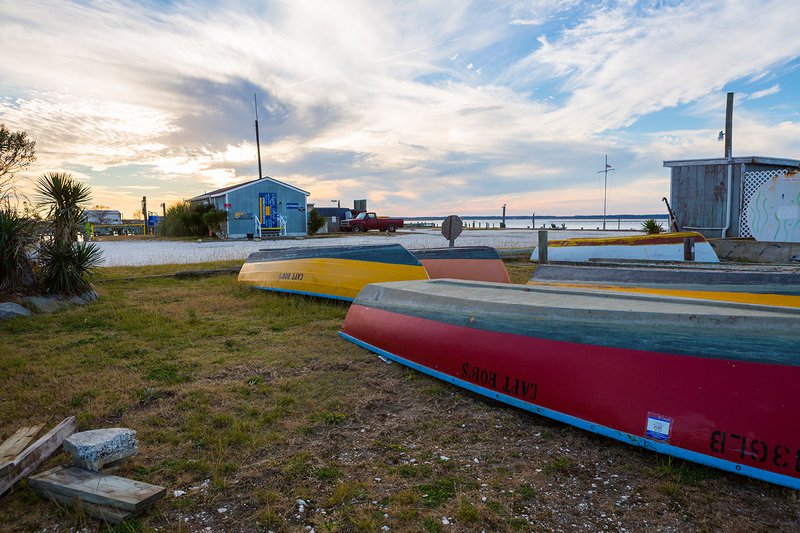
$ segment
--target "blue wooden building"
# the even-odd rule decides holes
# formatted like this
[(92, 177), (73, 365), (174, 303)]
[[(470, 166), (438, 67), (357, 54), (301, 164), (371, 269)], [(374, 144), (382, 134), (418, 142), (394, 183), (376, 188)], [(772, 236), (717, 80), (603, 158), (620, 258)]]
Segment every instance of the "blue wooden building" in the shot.
[(306, 210), (307, 198), (310, 193), (294, 186), (269, 177), (262, 178), (212, 191), (190, 199), (190, 204), (205, 203), (212, 205), (217, 209), (228, 211), (227, 234), (229, 238), (243, 238), (250, 234), (257, 236), (277, 235), (290, 236), (305, 236), (307, 232), (307, 214)]

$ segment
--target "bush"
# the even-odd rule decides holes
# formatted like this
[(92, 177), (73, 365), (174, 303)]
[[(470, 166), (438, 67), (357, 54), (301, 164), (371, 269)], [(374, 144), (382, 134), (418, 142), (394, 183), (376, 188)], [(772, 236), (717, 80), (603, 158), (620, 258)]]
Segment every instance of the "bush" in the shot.
[(174, 237), (184, 237), (188, 236), (199, 237), (207, 236), (210, 228), (219, 235), (223, 233), (224, 223), (227, 219), (227, 211), (218, 210), (208, 204), (198, 204), (192, 205), (187, 202), (181, 202), (169, 207), (160, 225), (160, 235)]
[(23, 292), (34, 285), (34, 268), (32, 256), (34, 246), (37, 240), (34, 221), (23, 217), (10, 207), (0, 209), (0, 292), (13, 293)]
[(182, 202), (171, 206), (167, 209), (165, 215), (159, 225), (159, 231), (162, 235), (175, 237), (182, 236), (187, 236), (191, 234), (187, 225), (187, 221), (190, 211), (190, 204), (186, 202)]
[(309, 235), (313, 235), (317, 233), (321, 228), (325, 226), (326, 222), (324, 217), (318, 213), (316, 209), (312, 209), (309, 215), (309, 220), (308, 229)]
[(69, 173), (47, 173), (37, 180), (37, 192), (39, 196), (39, 205), (47, 209), (47, 236), (39, 247), (39, 280), (45, 293), (71, 296), (87, 292), (92, 289), (90, 281), (93, 271), (102, 261), (101, 250), (94, 244), (77, 242), (77, 236), (85, 219), (84, 206), (91, 198), (91, 191), (89, 187), (75, 179)]
[(224, 238), (227, 237), (226, 232), (226, 224), (228, 213), (224, 210), (220, 210), (213, 208), (202, 215), (202, 220), (205, 226), (220, 238)]
[(84, 207), (91, 199), (91, 191), (89, 187), (75, 179), (68, 173), (56, 173), (52, 172), (42, 175), (37, 182), (36, 188), (39, 198), (39, 206), (47, 209), (47, 218), (50, 231), (55, 241), (75, 242), (85, 220)]
[(47, 293), (68, 296), (78, 295), (90, 291), (92, 287), (90, 282), (93, 271), (102, 261), (101, 250), (93, 243), (80, 243), (55, 240), (41, 244), (40, 255), (41, 265), (40, 276), (41, 282)]
[(661, 223), (658, 222), (654, 219), (648, 219), (642, 223), (642, 229), (648, 234), (659, 234), (663, 233), (664, 229)]

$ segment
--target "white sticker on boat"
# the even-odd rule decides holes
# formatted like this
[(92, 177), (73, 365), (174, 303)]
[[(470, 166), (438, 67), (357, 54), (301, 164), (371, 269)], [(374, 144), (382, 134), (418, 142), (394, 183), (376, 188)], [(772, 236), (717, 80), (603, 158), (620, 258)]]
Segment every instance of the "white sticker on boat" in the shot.
[(669, 441), (672, 424), (672, 419), (668, 417), (654, 413), (648, 413), (645, 436), (657, 440), (667, 442)]

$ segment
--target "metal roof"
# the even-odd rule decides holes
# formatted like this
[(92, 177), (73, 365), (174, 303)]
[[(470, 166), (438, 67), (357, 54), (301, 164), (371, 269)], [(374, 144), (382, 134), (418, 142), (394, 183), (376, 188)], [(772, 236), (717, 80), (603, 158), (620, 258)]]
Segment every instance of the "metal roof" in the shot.
[[(800, 166), (800, 160), (758, 156), (746, 156), (744, 157), (733, 157), (730, 161), (734, 164), (759, 164), (781, 166)], [(728, 163), (728, 159), (724, 158), (693, 159), (689, 160), (680, 160), (664, 161), (662, 166), (667, 167), (694, 166), (717, 165), (723, 165)]]
[(247, 182), (218, 189), (189, 199), (190, 202), (202, 201), (221, 196), (230, 192), (243, 188), (252, 184), (263, 180), (267, 180), (302, 193), (309, 197), (310, 193), (297, 187), (291, 185), (268, 176), (264, 177), (259, 179), (251, 180)]

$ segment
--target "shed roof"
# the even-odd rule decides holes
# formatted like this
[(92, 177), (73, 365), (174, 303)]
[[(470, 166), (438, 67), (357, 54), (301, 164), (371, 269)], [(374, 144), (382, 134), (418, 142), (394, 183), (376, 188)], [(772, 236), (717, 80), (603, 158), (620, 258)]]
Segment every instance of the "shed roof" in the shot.
[(202, 201), (221, 196), (228, 193), (245, 187), (257, 182), (264, 180), (268, 180), (272, 182), (291, 189), (302, 193), (308, 196), (311, 193), (294, 186), (267, 176), (265, 177), (218, 189), (189, 199), (190, 202)]
[[(735, 157), (730, 161), (734, 164), (757, 164), (781, 166), (800, 166), (800, 160), (759, 156), (745, 156), (743, 157)], [(715, 158), (663, 161), (663, 167), (697, 166), (716, 165), (723, 165), (728, 163), (728, 159), (724, 158)]]

